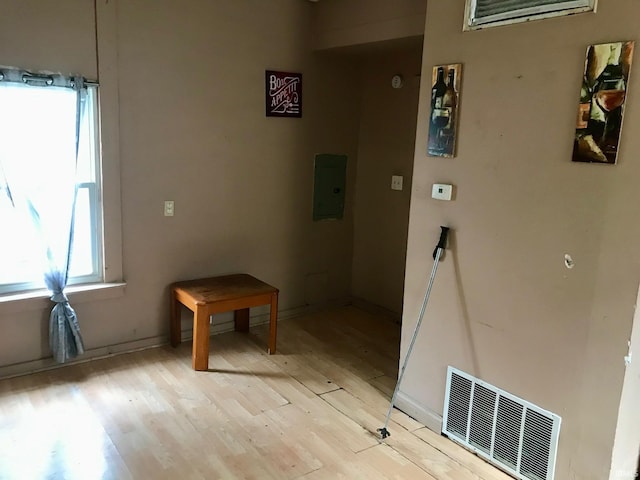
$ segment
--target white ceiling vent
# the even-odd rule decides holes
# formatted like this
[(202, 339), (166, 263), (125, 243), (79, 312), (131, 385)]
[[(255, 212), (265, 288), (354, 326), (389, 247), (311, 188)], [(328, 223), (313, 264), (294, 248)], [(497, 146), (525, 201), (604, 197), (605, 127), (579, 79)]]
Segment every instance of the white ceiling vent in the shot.
[(561, 421), (559, 416), (530, 403), (450, 366), (448, 369), (442, 433), (520, 480), (553, 480), (558, 439)]
[(551, 17), (594, 11), (596, 6), (596, 0), (466, 0), (465, 15), (465, 30), (476, 29)]

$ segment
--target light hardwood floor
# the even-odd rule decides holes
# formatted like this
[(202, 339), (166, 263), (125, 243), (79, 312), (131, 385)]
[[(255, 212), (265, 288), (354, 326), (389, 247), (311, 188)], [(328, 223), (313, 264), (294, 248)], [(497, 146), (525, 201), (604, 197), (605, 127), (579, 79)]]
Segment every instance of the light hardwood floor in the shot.
[(504, 480), (510, 478), (443, 437), (435, 434), (399, 411), (394, 411), (389, 429), (393, 435), (381, 443), (375, 429), (382, 427), (397, 372), (400, 328), (385, 319), (349, 306), (279, 322), (277, 355), (266, 356), (267, 326), (254, 327), (250, 334), (232, 333), (211, 337), (210, 371), (197, 373), (191, 369), (190, 343), (184, 343), (177, 349), (161, 347), (26, 376), (0, 381), (0, 479), (71, 479), (86, 480), (109, 479), (381, 479)]

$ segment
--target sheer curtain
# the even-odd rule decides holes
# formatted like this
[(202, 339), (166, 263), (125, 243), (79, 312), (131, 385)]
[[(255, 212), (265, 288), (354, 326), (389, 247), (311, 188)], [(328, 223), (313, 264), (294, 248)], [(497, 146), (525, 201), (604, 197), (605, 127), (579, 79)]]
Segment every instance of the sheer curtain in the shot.
[(65, 294), (69, 270), (74, 231), (74, 218), (77, 193), (76, 172), (81, 120), (86, 113), (86, 92), (82, 78), (67, 78), (59, 76), (38, 77), (21, 72), (3, 71), (4, 78), (0, 83), (0, 103), (2, 110), (0, 117), (0, 182), (14, 210), (12, 229), (2, 234), (12, 236), (13, 240), (33, 245), (33, 261), (25, 265), (21, 272), (16, 272), (17, 278), (24, 274), (31, 282), (38, 281), (32, 269), (39, 268), (39, 275), (50, 292), (54, 306), (50, 314), (49, 341), (55, 361), (63, 363), (84, 352), (78, 319)]

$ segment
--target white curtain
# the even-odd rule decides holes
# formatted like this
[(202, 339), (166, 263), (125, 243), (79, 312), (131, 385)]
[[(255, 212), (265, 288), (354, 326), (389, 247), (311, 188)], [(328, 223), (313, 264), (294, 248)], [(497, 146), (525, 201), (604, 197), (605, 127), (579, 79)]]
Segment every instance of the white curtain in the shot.
[(68, 277), (73, 239), (74, 216), (77, 192), (76, 170), (81, 120), (86, 111), (86, 91), (81, 78), (57, 80), (50, 85), (39, 80), (26, 81), (22, 75), (20, 81), (0, 81), (0, 103), (2, 110), (0, 117), (0, 182), (15, 211), (15, 215), (20, 221), (13, 223), (15, 230), (3, 233), (29, 245), (33, 245), (33, 253), (55, 305), (50, 316), (49, 343), (55, 360), (62, 363), (84, 352), (78, 319), (65, 294)]

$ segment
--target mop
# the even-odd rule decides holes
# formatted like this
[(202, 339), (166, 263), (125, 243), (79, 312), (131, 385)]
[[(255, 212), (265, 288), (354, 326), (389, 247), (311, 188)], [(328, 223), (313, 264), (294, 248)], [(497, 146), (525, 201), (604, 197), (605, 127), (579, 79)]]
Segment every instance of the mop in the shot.
[(433, 253), (434, 262), (429, 281), (417, 322), (398, 378), (387, 414), (384, 426), (376, 430), (380, 433), (382, 439), (389, 437), (390, 433), (387, 428), (389, 423), (390, 418), (404, 373), (413, 349), (423, 318), (424, 313), (427, 305), (437, 270), (438, 264), (446, 246), (449, 229), (448, 227), (441, 226), (441, 232), (439, 241)]

